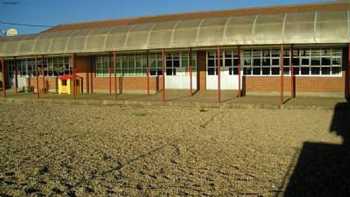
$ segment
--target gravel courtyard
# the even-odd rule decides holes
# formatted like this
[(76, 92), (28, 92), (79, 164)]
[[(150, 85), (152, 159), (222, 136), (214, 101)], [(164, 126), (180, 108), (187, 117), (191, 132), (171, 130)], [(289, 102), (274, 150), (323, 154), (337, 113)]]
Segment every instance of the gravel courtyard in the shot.
[(172, 196), (275, 196), (284, 190), (304, 142), (312, 142), (332, 144), (341, 144), (343, 139), (330, 131), (333, 110), (283, 110), (261, 109), (234, 109), (164, 106), (127, 106), (68, 105), (48, 104), (0, 104), (0, 196)]

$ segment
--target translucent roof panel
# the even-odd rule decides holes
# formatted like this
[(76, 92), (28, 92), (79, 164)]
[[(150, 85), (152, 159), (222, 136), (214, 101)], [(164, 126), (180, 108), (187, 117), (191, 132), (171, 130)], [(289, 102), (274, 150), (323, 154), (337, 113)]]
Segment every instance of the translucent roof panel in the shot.
[(253, 27), (254, 37), (255, 43), (264, 44), (275, 44), (282, 43), (282, 34), (284, 19), (284, 15), (280, 14), (281, 15), (258, 15), (256, 19), (255, 24)]
[(314, 29), (315, 13), (313, 12), (308, 12), (306, 13), (291, 13), (287, 14), (286, 19), (284, 30), (284, 42), (293, 43), (307, 43), (314, 42), (315, 40), (314, 35), (315, 37)]
[(122, 50), (125, 48), (124, 46), (127, 35), (129, 31), (133, 26), (121, 26), (119, 27), (115, 27), (111, 28), (104, 44), (105, 45), (105, 49), (108, 50), (114, 51), (115, 50)]
[(224, 34), (224, 42), (230, 44), (254, 44), (253, 26), (256, 16), (245, 16), (243, 17), (232, 17), (228, 19), (225, 29)]
[(19, 36), (8, 38), (0, 38), (0, 56), (44, 55), (92, 52), (123, 51), (168, 48), (202, 47), (224, 45), (245, 45), (286, 44), (345, 43), (350, 43), (350, 17), (349, 10), (343, 11), (313, 11), (275, 14), (256, 14), (241, 16), (208, 17), (204, 18), (174, 20), (168, 19), (166, 21), (143, 23), (128, 25), (118, 25), (110, 27), (83, 29), (39, 33), (35, 35)]
[(2, 50), (2, 52), (4, 55), (4, 56), (8, 55), (6, 56), (16, 55), (19, 47), (20, 41), (13, 40), (9, 40), (5, 42), (4, 42)]
[(179, 21), (179, 22), (176, 27), (174, 33), (172, 40), (171, 47), (181, 47), (196, 46), (195, 43), (199, 26), (203, 20), (197, 19), (195, 20), (191, 20)]
[(318, 37), (318, 42), (337, 42), (341, 41), (345, 42), (348, 41), (350, 35), (348, 31), (348, 19), (347, 12), (342, 11), (344, 12), (337, 11), (339, 12), (317, 12), (317, 17), (316, 34)]
[(48, 38), (50, 37), (45, 37), (41, 38), (39, 37), (35, 43), (33, 53), (39, 54), (43, 54), (49, 51), (50, 44), (52, 39)]
[(224, 33), (224, 29), (226, 22), (230, 19), (227, 17), (221, 17), (219, 18), (210, 18), (206, 19), (200, 24), (199, 28), (199, 32), (196, 39), (196, 43), (198, 43), (203, 46), (207, 46), (214, 45), (222, 44), (223, 40)]
[(70, 53), (77, 52), (84, 52), (85, 50), (86, 40), (88, 36), (88, 34), (90, 30), (86, 29), (82, 30), (79, 30), (72, 32), (68, 41), (68, 44), (66, 48), (66, 52)]
[(60, 32), (56, 33), (51, 33), (52, 39), (51, 45), (50, 46), (49, 53), (62, 53), (62, 51), (66, 52), (66, 47), (68, 40), (69, 42), (70, 34), (73, 32)]
[(107, 38), (108, 34), (110, 30), (109, 28), (103, 28), (99, 29), (95, 29), (90, 31), (87, 37), (86, 42), (86, 50), (92, 51), (90, 52), (104, 50), (105, 48), (105, 41)]
[(143, 24), (137, 25), (133, 28), (127, 33), (127, 37), (125, 41), (125, 45), (126, 49), (130, 50), (147, 49), (148, 39), (150, 32), (156, 24), (150, 23), (146, 23), (148, 24)]
[(21, 54), (31, 54), (33, 51), (34, 45), (35, 47), (36, 40), (34, 39), (23, 39), (19, 44), (18, 53)]
[(165, 48), (169, 47), (174, 31), (176, 27), (179, 22), (177, 21), (168, 21), (170, 22), (165, 22), (159, 23), (155, 25), (150, 33), (150, 36), (148, 42), (148, 48), (160, 48), (164, 47)]

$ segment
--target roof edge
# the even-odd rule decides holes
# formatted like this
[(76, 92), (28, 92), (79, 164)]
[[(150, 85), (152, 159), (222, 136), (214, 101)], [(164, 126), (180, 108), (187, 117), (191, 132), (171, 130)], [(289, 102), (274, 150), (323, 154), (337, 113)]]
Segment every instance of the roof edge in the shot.
[(185, 20), (202, 18), (209, 17), (237, 16), (242, 16), (258, 14), (266, 15), (267, 14), (275, 14), (284, 12), (289, 13), (305, 11), (313, 11), (317, 10), (321, 11), (326, 10), (345, 10), (350, 8), (350, 3), (346, 2), (325, 2), (321, 3), (299, 4), (279, 5), (273, 6), (251, 7), (240, 8), (223, 10), (190, 12), (169, 14), (161, 15), (147, 16), (133, 17), (128, 18), (114, 19), (91, 21), (73, 23), (63, 24), (59, 24), (42, 32), (53, 32), (71, 30), (96, 28), (117, 26), (122, 25), (130, 25), (144, 23), (167, 21), (176, 20)]

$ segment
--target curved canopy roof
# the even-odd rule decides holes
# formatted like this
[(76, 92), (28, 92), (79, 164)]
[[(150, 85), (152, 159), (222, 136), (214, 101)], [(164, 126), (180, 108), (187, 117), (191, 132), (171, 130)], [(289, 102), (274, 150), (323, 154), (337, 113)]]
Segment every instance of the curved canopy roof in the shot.
[(40, 55), (116, 51), (123, 51), (168, 48), (199, 47), (204, 47), (222, 45), (252, 45), (275, 44), (302, 44), (325, 43), (350, 43), (350, 9), (344, 10), (322, 11), (314, 11), (287, 13), (260, 14), (237, 16), (238, 15), (227, 16), (172, 20), (134, 24), (128, 24), (109, 27), (76, 29), (63, 31), (49, 31), (30, 36), (23, 36), (0, 39), (0, 56), (6, 57), (11, 56)]

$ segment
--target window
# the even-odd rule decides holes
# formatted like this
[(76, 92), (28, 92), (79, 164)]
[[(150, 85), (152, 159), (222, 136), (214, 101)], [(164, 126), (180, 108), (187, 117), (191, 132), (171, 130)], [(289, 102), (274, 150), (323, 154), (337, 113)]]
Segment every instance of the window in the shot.
[(62, 80), (62, 86), (67, 86), (67, 80)]
[(36, 76), (37, 71), (39, 75), (52, 76), (56, 76), (66, 74), (71, 74), (72, 72), (72, 68), (69, 62), (69, 57), (63, 56), (55, 56), (57, 57), (51, 56), (53, 57), (48, 57), (44, 58), (44, 60), (41, 58), (36, 59), (32, 58), (27, 58), (12, 60), (6, 60), (7, 64), (9, 67), (9, 73), (12, 77), (15, 73), (15, 67), (16, 65), (17, 69), (18, 76)]
[(96, 75), (100, 77), (105, 77), (109, 76), (110, 71), (112, 75), (114, 75), (114, 71), (117, 76), (137, 76), (144, 75), (146, 74), (147, 62), (146, 56), (141, 54), (136, 54), (134, 55), (120, 55), (116, 57), (116, 65), (111, 65), (113, 64), (112, 57), (111, 55), (97, 56), (95, 57)]
[[(228, 71), (229, 75), (238, 74), (238, 66), (239, 60), (238, 53), (236, 50), (230, 49), (226, 49), (221, 52), (220, 57), (221, 62), (220, 66), (220, 70), (223, 71)], [(216, 51), (209, 51), (207, 54), (207, 69), (208, 75), (217, 75), (217, 66), (216, 68), (217, 62), (217, 56)], [(247, 59), (247, 61), (243, 60), (244, 64), (251, 64), (251, 61)]]
[[(188, 70), (189, 62), (189, 56), (188, 52), (182, 52), (180, 53), (171, 53), (167, 54), (166, 59), (166, 75), (173, 75), (173, 76), (177, 75), (177, 73), (181, 72), (185, 72)], [(192, 53), (192, 61), (190, 65), (192, 69), (192, 72), (196, 72), (197, 65), (196, 62), (196, 54), (194, 53)]]
[(162, 73), (162, 64), (161, 55), (159, 54), (150, 54), (149, 58), (150, 64), (150, 75), (161, 75)]
[[(290, 59), (290, 49), (284, 49), (283, 59), (284, 67), (283, 72), (286, 76), (291, 74), (291, 69), (290, 64), (292, 63), (295, 76), (296, 75), (310, 75), (314, 76), (325, 75), (341, 75), (342, 49), (332, 48), (326, 49), (293, 49), (293, 60)], [(280, 57), (279, 49), (249, 49), (242, 52), (243, 70), (245, 75), (258, 75), (262, 76), (275, 75), (280, 75)]]
[(96, 63), (95, 61), (96, 69), (96, 75), (99, 76), (108, 76), (109, 72), (109, 68), (111, 65), (110, 56), (106, 56), (108, 55), (104, 56), (97, 56), (95, 59)]

